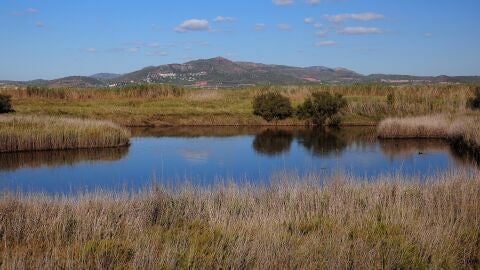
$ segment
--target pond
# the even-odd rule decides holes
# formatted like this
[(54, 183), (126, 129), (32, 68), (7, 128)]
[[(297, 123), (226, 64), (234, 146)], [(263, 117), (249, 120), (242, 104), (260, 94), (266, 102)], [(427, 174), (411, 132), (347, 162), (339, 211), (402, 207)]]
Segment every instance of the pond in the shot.
[(451, 148), (449, 144), (441, 140), (377, 140), (374, 128), (311, 129), (294, 127), (286, 128), (242, 127), (184, 127), (176, 128), (132, 129), (133, 137), (128, 148), (64, 151), (44, 151), (0, 154), (0, 190), (14, 192), (72, 193), (99, 190), (138, 190), (148, 186), (155, 182), (173, 186), (186, 182), (196, 185), (208, 185), (226, 181), (241, 182), (268, 182), (273, 174), (284, 172), (294, 173), (300, 175), (311, 173), (325, 174), (340, 173), (368, 178), (384, 174), (398, 174), (426, 176), (453, 169), (475, 168), (477, 163)]

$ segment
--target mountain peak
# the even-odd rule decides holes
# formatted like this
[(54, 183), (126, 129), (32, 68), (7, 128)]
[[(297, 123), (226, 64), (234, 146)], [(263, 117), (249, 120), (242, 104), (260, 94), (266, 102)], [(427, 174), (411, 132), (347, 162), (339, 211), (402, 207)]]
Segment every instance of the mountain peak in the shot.
[(232, 61), (226, 58), (220, 56), (216, 57), (209, 60), (221, 61), (225, 61), (232, 62)]
[(283, 65), (265, 64), (252, 62), (232, 61), (224, 57), (219, 56), (213, 58), (196, 60), (181, 64), (169, 64), (148, 67), (129, 73), (121, 75), (106, 73), (100, 73), (87, 77), (75, 76), (47, 81), (11, 82), (13, 84), (33, 84), (60, 87), (70, 86), (75, 87), (93, 87), (98, 86), (121, 85), (135, 83), (150, 83), (173, 84), (192, 86), (230, 86), (263, 85), (267, 84), (280, 85), (308, 84), (313, 83), (345, 83), (368, 82), (417, 83), (459, 82), (474, 83), (480, 82), (480, 76), (448, 77), (444, 76), (436, 77), (422, 77), (378, 74), (366, 76), (344, 68), (331, 68), (323, 66), (298, 67)]
[(204, 63), (221, 64), (230, 63), (234, 63), (234, 62), (226, 58), (219, 56), (218, 57), (206, 59), (201, 59), (190, 61), (184, 64), (200, 63)]

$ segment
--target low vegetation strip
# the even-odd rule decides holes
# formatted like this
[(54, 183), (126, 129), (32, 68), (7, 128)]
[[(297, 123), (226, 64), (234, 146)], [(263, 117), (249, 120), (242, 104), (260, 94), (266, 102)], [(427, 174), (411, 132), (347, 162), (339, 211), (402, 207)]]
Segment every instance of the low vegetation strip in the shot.
[(73, 149), (115, 147), (128, 145), (129, 141), (129, 131), (110, 122), (106, 121), (83, 120), (79, 119), (51, 117), (25, 116), (5, 115), (0, 117), (0, 152), (12, 152), (38, 150), (50, 150)]
[(291, 268), (306, 269), (479, 269), (480, 262), (480, 175), (463, 172), (445, 173), (424, 181), (398, 176), (384, 176), (371, 182), (338, 175), (328, 179), (315, 175), (300, 177), (285, 174), (277, 177), (271, 184), (263, 187), (226, 185), (200, 189), (186, 186), (175, 191), (157, 186), (136, 194), (100, 192), (69, 197), (52, 197), (44, 195), (3, 194), (0, 199), (0, 263), (2, 268), (30, 268), (45, 269), (68, 268), (95, 269), (279, 269)]
[(311, 116), (307, 106), (302, 106), (302, 113), (284, 120), (268, 122), (259, 116), (253, 115), (255, 97), (266, 92), (276, 92), (291, 100), (292, 109), (310, 102), (315, 105), (314, 93), (327, 92), (334, 96), (342, 95), (348, 103), (333, 120), (340, 120), (345, 125), (375, 125), (384, 118), (440, 114), (471, 114), (470, 108), (479, 103), (475, 100), (475, 87), (467, 85), (420, 85), (392, 86), (380, 84), (353, 85), (327, 85), (256, 87), (212, 90), (204, 89), (193, 89), (164, 85), (136, 85), (107, 88), (59, 88), (41, 88), (32, 86), (28, 88), (0, 87), (0, 94), (11, 96), (12, 105), (17, 114), (26, 115), (41, 115), (64, 116), (94, 119), (110, 120), (125, 126), (169, 126), (204, 125), (304, 125), (307, 120), (304, 116)]
[(449, 135), (450, 139), (454, 142), (458, 142), (462, 143), (466, 146), (480, 151), (480, 117), (464, 117), (457, 120), (452, 123), (449, 130)]
[(378, 137), (384, 139), (400, 139), (423, 138), (435, 138), (446, 139), (458, 147), (475, 155), (480, 155), (480, 117), (476, 116), (467, 116), (457, 117), (452, 120), (444, 116), (438, 115), (434, 116), (429, 116), (402, 118), (389, 118), (382, 121), (379, 125), (377, 131)]
[(396, 118), (388, 118), (380, 122), (378, 126), (378, 134), (380, 138), (393, 138), (391, 139), (400, 138), (449, 138), (450, 122), (445, 116), (439, 115), (434, 116), (422, 116), (418, 117)]

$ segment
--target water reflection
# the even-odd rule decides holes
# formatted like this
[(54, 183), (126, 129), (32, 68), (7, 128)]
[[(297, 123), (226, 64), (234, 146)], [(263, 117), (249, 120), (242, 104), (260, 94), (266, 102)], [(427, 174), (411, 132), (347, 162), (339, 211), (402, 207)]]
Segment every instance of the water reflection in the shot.
[(71, 166), (78, 163), (85, 162), (116, 161), (121, 159), (127, 155), (129, 151), (129, 147), (123, 147), (119, 148), (89, 149), (54, 151), (38, 151), (28, 152), (6, 153), (0, 153), (0, 171), (12, 171), (24, 168), (57, 167), (66, 165)]
[(305, 174), (318, 172), (325, 173), (341, 172), (362, 177), (373, 177), (383, 174), (396, 173), (427, 176), (441, 171), (460, 168), (471, 168), (477, 165), (478, 159), (474, 159), (468, 152), (453, 148), (446, 142), (439, 140), (377, 140), (375, 128), (363, 127), (332, 129), (319, 129), (299, 127), (173, 127), (171, 128), (134, 129), (130, 148), (97, 149), (93, 150), (32, 152), (20, 153), (0, 154), (0, 190), (57, 192), (88, 191), (100, 188), (107, 189), (142, 188), (151, 184), (152, 179), (173, 184), (186, 180), (199, 184), (211, 184), (219, 179), (237, 181), (268, 181), (273, 174), (283, 171)]
[(443, 140), (439, 140), (435, 139), (431, 140), (424, 140), (404, 139), (399, 140), (379, 140), (379, 144), (382, 151), (385, 155), (392, 159), (397, 158), (406, 157), (414, 155), (427, 155), (433, 152), (449, 152), (451, 149), (450, 145)]
[(312, 153), (313, 155), (318, 156), (328, 155), (332, 153), (337, 153), (341, 152), (348, 146), (348, 142), (345, 137), (339, 136), (338, 130), (313, 129), (315, 130), (305, 130), (298, 132), (298, 142)]
[(296, 141), (308, 151), (315, 156), (322, 156), (334, 153), (340, 154), (346, 148), (353, 143), (365, 146), (372, 143), (375, 139), (374, 133), (372, 128), (346, 128), (342, 129), (330, 128), (276, 128), (265, 130), (256, 135), (253, 143), (253, 147), (257, 153), (273, 156), (282, 154), (290, 150), (292, 142)]
[(253, 147), (256, 152), (262, 154), (269, 156), (273, 156), (281, 154), (289, 151), (293, 140), (293, 136), (292, 132), (285, 130), (274, 130), (268, 129), (255, 136), (255, 138), (253, 141)]

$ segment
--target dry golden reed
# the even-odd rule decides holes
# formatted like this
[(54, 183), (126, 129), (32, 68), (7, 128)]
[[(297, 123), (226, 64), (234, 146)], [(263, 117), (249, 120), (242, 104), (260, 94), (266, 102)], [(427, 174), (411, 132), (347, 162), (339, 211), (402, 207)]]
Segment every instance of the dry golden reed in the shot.
[(2, 269), (63, 269), (67, 268), (84, 269), (479, 269), (480, 262), (480, 175), (463, 172), (452, 172), (435, 176), (425, 181), (397, 176), (384, 176), (370, 182), (339, 175), (326, 179), (317, 175), (301, 177), (284, 174), (277, 177), (270, 185), (262, 186), (237, 185), (230, 184), (207, 188), (184, 187), (174, 191), (157, 186), (137, 194), (101, 192), (67, 197), (36, 195), (5, 194), (0, 197), (0, 265)]
[(480, 117), (476, 116), (463, 116), (450, 119), (441, 115), (436, 115), (434, 116), (408, 117), (406, 118), (388, 118), (380, 122), (377, 129), (377, 133), (380, 138), (390, 139), (401, 138), (438, 138), (447, 139), (453, 142), (460, 143), (470, 148), (476, 149), (478, 150), (480, 146)]
[(20, 151), (43, 150), (77, 149), (88, 148), (92, 148), (115, 147), (128, 145), (130, 136), (129, 131), (114, 124), (107, 121), (85, 120), (69, 118), (33, 116), (25, 116), (5, 115), (0, 117), (0, 152), (15, 152)]
[(408, 117), (404, 118), (388, 118), (380, 122), (377, 129), (378, 134), (380, 138), (447, 138), (449, 133), (450, 121), (445, 116), (439, 115), (433, 116)]

